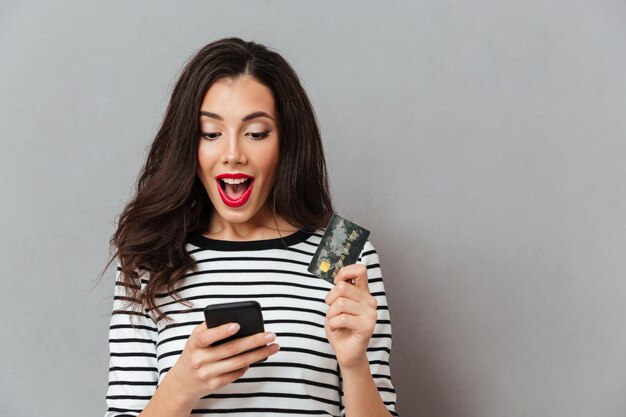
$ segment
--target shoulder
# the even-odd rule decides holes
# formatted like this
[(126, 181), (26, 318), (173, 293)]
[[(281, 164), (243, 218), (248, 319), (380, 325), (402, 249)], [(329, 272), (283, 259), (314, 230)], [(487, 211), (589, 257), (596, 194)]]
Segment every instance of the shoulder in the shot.
[(359, 256), (359, 261), (366, 265), (379, 265), (379, 256), (377, 251), (372, 242), (368, 239), (365, 244)]

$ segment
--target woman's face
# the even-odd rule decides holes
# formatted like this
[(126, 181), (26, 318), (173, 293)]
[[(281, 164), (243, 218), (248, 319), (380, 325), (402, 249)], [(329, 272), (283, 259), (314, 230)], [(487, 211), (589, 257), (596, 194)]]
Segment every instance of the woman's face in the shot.
[[(198, 150), (198, 175), (206, 190), (216, 210), (214, 214), (222, 217), (224, 221), (231, 223), (243, 223), (250, 220), (263, 222), (261, 210), (265, 204), (273, 185), (275, 171), (279, 158), (279, 141), (276, 110), (273, 96), (270, 90), (251, 76), (246, 75), (235, 79), (225, 78), (215, 81), (208, 90), (201, 105), (200, 122), (200, 136)], [(248, 177), (246, 179), (220, 179), (225, 173)]]

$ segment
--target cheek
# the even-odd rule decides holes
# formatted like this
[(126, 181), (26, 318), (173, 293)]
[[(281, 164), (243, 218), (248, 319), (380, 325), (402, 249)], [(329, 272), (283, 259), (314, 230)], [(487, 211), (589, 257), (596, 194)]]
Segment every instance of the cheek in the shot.
[(212, 169), (215, 164), (219, 158), (219, 151), (216, 147), (208, 146), (210, 144), (204, 142), (199, 145), (197, 154), (198, 162), (198, 170), (202, 170), (206, 172)]
[(214, 163), (212, 160), (211, 155), (206, 152), (202, 152), (201, 149), (198, 153), (197, 174), (201, 181), (207, 188), (211, 186), (213, 179), (211, 175)]
[(206, 175), (205, 176), (206, 169), (206, 165), (201, 155), (198, 155), (197, 172), (198, 175), (204, 183), (205, 179)]
[(263, 153), (261, 160), (262, 165), (263, 169), (268, 177), (273, 177), (276, 169), (278, 165), (279, 157), (279, 150), (277, 146), (270, 148)]

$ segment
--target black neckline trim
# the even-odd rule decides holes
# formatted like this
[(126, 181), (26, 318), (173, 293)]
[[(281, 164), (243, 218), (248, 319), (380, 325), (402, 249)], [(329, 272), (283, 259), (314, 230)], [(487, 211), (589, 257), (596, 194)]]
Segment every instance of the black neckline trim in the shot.
[(313, 235), (312, 233), (299, 230), (282, 238), (278, 238), (262, 240), (244, 241), (235, 241), (219, 240), (206, 237), (198, 232), (191, 232), (186, 240), (196, 246), (204, 249), (228, 251), (265, 250), (263, 249), (282, 249), (303, 242)]

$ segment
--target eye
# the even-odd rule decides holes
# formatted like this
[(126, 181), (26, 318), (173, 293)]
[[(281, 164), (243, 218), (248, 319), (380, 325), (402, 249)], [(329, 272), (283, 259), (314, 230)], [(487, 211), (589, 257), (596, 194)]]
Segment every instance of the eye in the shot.
[(251, 132), (247, 134), (254, 140), (261, 140), (269, 136), (270, 131), (266, 131), (262, 132)]
[(200, 135), (202, 137), (212, 140), (216, 139), (219, 134), (220, 136), (220, 133), (218, 132), (214, 133), (206, 132), (201, 132)]

